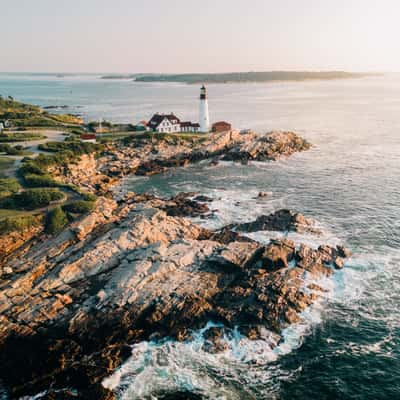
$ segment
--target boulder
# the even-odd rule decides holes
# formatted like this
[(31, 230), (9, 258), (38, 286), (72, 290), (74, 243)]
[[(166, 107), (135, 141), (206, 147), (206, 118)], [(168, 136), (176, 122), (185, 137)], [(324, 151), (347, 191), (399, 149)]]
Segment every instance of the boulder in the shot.
[(278, 241), (274, 241), (268, 246), (266, 248), (261, 256), (261, 268), (265, 269), (269, 271), (274, 271), (288, 267), (288, 263), (292, 260), (294, 256), (295, 250), (294, 242), (287, 240), (280, 241), (276, 240)]
[(258, 194), (257, 198), (266, 198), (268, 195), (268, 193), (263, 191), (260, 191)]
[(269, 231), (293, 231), (302, 232), (306, 231), (314, 233), (319, 233), (319, 230), (314, 227), (314, 223), (312, 220), (308, 219), (299, 213), (295, 213), (290, 210), (285, 209), (281, 209), (269, 215), (265, 215), (259, 216), (255, 221), (244, 223), (231, 225), (227, 228), (238, 230), (244, 232)]
[(337, 252), (339, 257), (345, 258), (349, 258), (351, 256), (351, 252), (345, 247), (341, 245), (338, 245), (336, 248)]

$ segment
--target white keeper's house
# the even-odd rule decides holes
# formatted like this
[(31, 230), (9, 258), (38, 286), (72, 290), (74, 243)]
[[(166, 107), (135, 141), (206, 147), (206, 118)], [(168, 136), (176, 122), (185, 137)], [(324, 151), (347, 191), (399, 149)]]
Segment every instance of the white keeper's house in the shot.
[(189, 121), (182, 122), (177, 116), (172, 113), (168, 114), (162, 114), (158, 113), (153, 115), (153, 116), (148, 123), (147, 126), (149, 130), (160, 133), (186, 132), (198, 132), (200, 127), (199, 123), (193, 123)]
[(163, 133), (180, 132), (180, 122), (179, 118), (172, 113), (168, 114), (164, 114), (156, 113), (150, 120), (147, 125), (149, 129), (155, 132)]

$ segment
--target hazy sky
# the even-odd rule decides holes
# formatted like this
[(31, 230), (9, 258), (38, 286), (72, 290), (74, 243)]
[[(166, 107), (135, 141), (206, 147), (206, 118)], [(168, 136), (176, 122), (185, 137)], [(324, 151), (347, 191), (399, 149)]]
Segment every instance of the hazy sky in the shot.
[(209, 72), (263, 70), (361, 70), (400, 71), (400, 0), (0, 0), (0, 71), (87, 72)]

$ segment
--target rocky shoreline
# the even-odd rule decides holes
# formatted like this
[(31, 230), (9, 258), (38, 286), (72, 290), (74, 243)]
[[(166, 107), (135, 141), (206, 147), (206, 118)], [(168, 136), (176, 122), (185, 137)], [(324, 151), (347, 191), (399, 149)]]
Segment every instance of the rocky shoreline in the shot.
[[(298, 213), (280, 210), (249, 223), (231, 225), (216, 231), (205, 229), (186, 217), (210, 216), (209, 202), (213, 199), (191, 193), (177, 195), (170, 199), (164, 199), (148, 194), (113, 194), (111, 187), (127, 174), (148, 175), (204, 159), (224, 159), (246, 163), (252, 160), (267, 161), (308, 149), (310, 145), (294, 133), (274, 132), (265, 137), (252, 132), (244, 134), (234, 131), (212, 137), (201, 143), (170, 143), (154, 140), (144, 140), (107, 149), (107, 153), (98, 159), (85, 155), (80, 163), (53, 173), (61, 180), (101, 194), (93, 211), (72, 224), (56, 236), (36, 235), (4, 259), (0, 281), (0, 377), (11, 398), (47, 391), (43, 398), (81, 399), (114, 399), (115, 394), (100, 383), (131, 354), (130, 344), (143, 340), (170, 337), (181, 341), (190, 339), (192, 330), (203, 327), (210, 321), (220, 322), (228, 329), (236, 328), (250, 339), (258, 338), (262, 329), (267, 328), (278, 335), (285, 326), (300, 321), (301, 312), (323, 295), (324, 289), (318, 282), (343, 267), (344, 261), (350, 254), (344, 247), (320, 246), (317, 250), (287, 239), (272, 240), (266, 246), (246, 237), (241, 233), (262, 230), (274, 230), (318, 233), (312, 221)], [(224, 350), (219, 329), (213, 328), (207, 332), (207, 351), (216, 352)]]

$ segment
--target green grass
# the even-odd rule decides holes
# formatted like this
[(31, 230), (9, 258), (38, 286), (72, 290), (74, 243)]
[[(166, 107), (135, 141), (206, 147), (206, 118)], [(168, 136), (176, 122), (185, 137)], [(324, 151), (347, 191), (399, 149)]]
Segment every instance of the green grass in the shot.
[(76, 126), (78, 127), (83, 124), (83, 120), (79, 117), (69, 114), (52, 114), (35, 105), (26, 104), (21, 102), (15, 101), (12, 97), (4, 98), (0, 96), (0, 119), (4, 119), (10, 121), (12, 126), (24, 128), (31, 127), (49, 127), (53, 128), (63, 126)]
[(6, 209), (0, 209), (0, 220), (5, 218), (21, 216), (25, 215), (29, 215), (31, 214), (25, 211), (16, 210)]
[(31, 141), (35, 140), (44, 139), (47, 137), (39, 133), (30, 132), (26, 132), (22, 131), (23, 132), (12, 132), (0, 134), (0, 143), (11, 142), (16, 142)]

